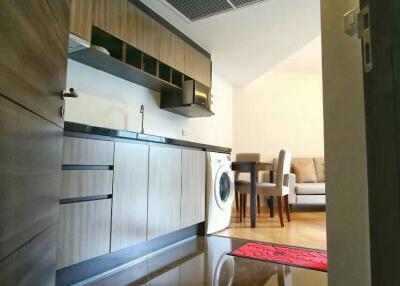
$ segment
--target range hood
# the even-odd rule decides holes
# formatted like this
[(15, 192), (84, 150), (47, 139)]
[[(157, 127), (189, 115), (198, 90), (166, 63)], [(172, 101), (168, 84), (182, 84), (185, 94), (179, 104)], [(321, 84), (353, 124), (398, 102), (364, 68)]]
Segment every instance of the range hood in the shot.
[(179, 114), (183, 116), (192, 118), (199, 117), (208, 117), (214, 115), (210, 108), (211, 101), (210, 88), (196, 81), (191, 79), (183, 82), (182, 90), (178, 92), (173, 93), (169, 92), (161, 92), (161, 108), (174, 113)]

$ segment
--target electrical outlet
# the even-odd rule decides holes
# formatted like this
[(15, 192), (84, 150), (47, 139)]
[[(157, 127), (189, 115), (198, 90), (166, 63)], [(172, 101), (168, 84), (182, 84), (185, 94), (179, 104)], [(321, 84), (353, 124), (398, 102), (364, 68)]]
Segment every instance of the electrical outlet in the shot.
[(184, 136), (188, 136), (188, 134), (187, 130), (183, 129), (182, 130), (182, 135)]

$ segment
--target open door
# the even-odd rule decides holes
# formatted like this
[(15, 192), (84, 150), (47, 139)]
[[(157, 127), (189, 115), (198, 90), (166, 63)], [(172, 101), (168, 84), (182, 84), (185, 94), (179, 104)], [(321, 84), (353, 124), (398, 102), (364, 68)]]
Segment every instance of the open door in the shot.
[(372, 285), (400, 285), (399, 267), (400, 245), (400, 111), (400, 1), (396, 0), (361, 0), (360, 4), (364, 12), (359, 24), (363, 34), (368, 31), (371, 38), (362, 37), (362, 41), (364, 64), (364, 84), (368, 169), (370, 234)]
[(400, 161), (400, 21), (398, 14), (400, 10), (400, 0), (337, 0), (333, 1), (321, 0), (322, 30), (325, 137), (327, 182), (327, 214), (329, 269), (329, 285), (400, 285), (400, 276), (397, 275), (400, 253)]

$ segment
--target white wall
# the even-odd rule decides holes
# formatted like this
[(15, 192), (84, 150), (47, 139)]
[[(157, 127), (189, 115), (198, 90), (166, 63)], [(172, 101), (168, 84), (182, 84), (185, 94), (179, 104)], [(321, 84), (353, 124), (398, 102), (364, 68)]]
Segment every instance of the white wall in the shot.
[(350, 38), (343, 33), (343, 15), (354, 8), (359, 7), (359, 0), (322, 0), (321, 4), (322, 18), (322, 37), (324, 108), (326, 176), (327, 206), (327, 236), (329, 275), (329, 285), (352, 286), (371, 286), (369, 226), (368, 191), (365, 122), (363, 80), (361, 45), (360, 40), (356, 37)]
[[(141, 104), (145, 105), (145, 121), (144, 125), (145, 133), (226, 147), (232, 147), (232, 97), (233, 91), (231, 85), (213, 73), (213, 83), (212, 92), (214, 96), (212, 108), (216, 115), (212, 117), (191, 119), (159, 109), (160, 93), (151, 90), (68, 59), (67, 87), (74, 87), (81, 97), (77, 99), (67, 99), (66, 106), (65, 120), (97, 126), (140, 132), (141, 128), (141, 116), (139, 112)], [(187, 135), (182, 135), (182, 129)]]
[(294, 157), (324, 156), (323, 113), (322, 92), (321, 57), (320, 53), (321, 49), (320, 36), (311, 43), (274, 68), (243, 88), (235, 88), (234, 95), (234, 153), (255, 152), (262, 154), (262, 160), (269, 161), (276, 157), (281, 149), (285, 148), (291, 151)]

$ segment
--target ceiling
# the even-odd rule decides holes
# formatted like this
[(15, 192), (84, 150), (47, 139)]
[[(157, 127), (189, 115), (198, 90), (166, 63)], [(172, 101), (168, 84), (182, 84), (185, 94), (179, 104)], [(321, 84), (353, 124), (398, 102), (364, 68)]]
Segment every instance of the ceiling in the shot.
[(271, 0), (215, 16), (192, 22), (185, 18), (165, 0), (140, 0), (212, 54), (214, 72), (235, 86), (244, 86), (270, 70), (315, 39), (320, 35), (320, 0)]

